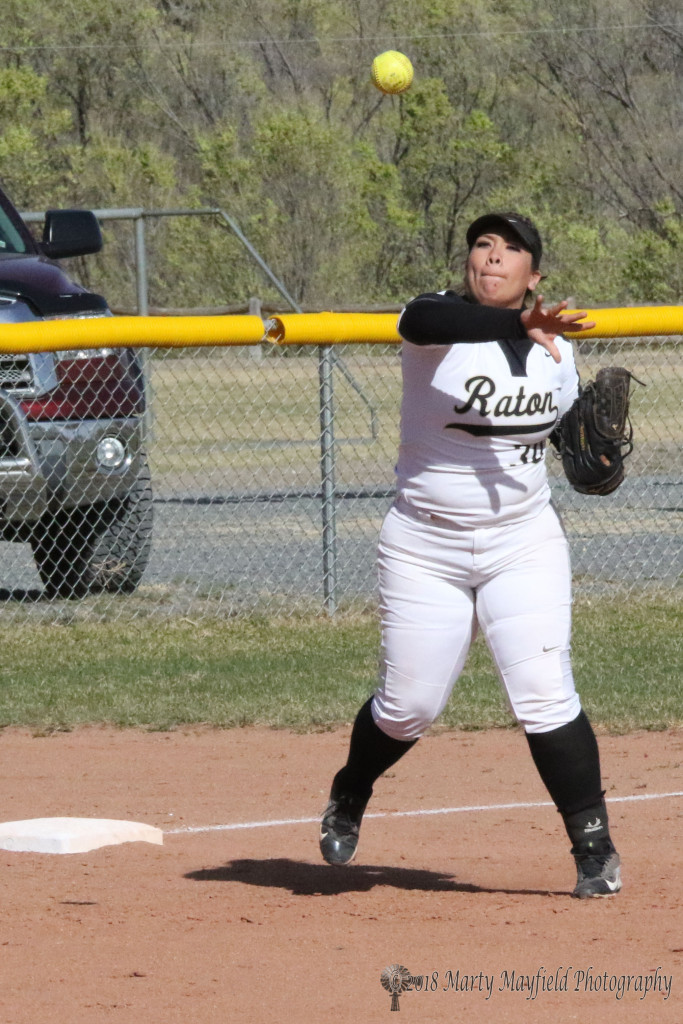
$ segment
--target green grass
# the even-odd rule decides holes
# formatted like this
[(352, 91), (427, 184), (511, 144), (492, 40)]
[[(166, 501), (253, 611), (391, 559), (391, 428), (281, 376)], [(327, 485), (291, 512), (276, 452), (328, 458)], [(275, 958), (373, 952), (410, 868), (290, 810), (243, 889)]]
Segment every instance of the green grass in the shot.
[[(0, 671), (0, 726), (23, 726), (38, 732), (73, 728), (82, 724), (104, 724), (162, 730), (203, 723), (221, 728), (257, 724), (303, 731), (324, 729), (350, 722), (376, 682), (378, 633), (375, 616), (346, 614), (331, 620), (313, 615), (287, 618), (211, 619), (196, 624), (188, 620), (92, 622), (66, 618), (47, 624), (22, 624), (1, 630), (4, 668)], [(580, 602), (575, 609), (574, 648), (575, 675), (585, 706), (597, 727), (607, 731), (624, 732), (639, 728), (660, 729), (683, 724), (680, 602), (673, 596), (624, 602)], [(476, 642), (458, 688), (440, 722), (440, 727), (476, 729), (512, 726), (487, 650), (481, 641)]]

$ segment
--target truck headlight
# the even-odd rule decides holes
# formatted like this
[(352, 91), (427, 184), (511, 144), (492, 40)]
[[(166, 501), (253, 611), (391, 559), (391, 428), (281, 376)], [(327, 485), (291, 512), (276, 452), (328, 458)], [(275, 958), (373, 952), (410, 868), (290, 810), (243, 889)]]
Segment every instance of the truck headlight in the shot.
[(115, 437), (104, 437), (99, 442), (96, 449), (96, 457), (98, 465), (101, 469), (114, 470), (119, 469), (126, 462), (127, 456), (127, 450), (125, 445), (122, 441)]

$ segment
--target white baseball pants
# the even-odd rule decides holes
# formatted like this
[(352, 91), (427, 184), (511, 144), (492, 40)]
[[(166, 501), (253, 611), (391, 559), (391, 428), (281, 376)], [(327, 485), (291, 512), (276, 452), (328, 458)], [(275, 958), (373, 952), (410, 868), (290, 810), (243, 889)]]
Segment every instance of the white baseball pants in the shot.
[(570, 664), (571, 582), (568, 545), (561, 522), (550, 504), (533, 520), (486, 528), (461, 528), (401, 506), (400, 500), (388, 513), (380, 533), (379, 560), (383, 666), (379, 685), (372, 703), (373, 718), (380, 729), (395, 739), (407, 741), (419, 738), (440, 715), (463, 668), (478, 624), (486, 639), (514, 715), (528, 733), (551, 731), (574, 720), (581, 711)]

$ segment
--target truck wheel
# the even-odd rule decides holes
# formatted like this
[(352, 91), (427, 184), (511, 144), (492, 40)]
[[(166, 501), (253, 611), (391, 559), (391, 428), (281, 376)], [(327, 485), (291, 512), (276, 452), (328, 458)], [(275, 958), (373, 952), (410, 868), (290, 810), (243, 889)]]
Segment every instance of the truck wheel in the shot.
[(153, 508), (149, 467), (144, 463), (132, 489), (124, 499), (72, 510), (61, 509), (44, 517), (31, 540), (34, 557), (47, 597), (76, 598), (95, 593), (132, 593), (137, 588), (147, 564), (151, 547)]

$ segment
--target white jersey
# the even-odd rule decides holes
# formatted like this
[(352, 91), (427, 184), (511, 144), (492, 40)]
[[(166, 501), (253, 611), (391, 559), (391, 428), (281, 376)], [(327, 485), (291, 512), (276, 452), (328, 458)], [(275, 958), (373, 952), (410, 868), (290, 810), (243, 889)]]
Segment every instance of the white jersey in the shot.
[(555, 339), (563, 360), (558, 365), (540, 345), (528, 343), (523, 347), (521, 360), (509, 346), (514, 343), (493, 341), (446, 344), (414, 344), (404, 340), (402, 348), (403, 388), (400, 447), (397, 468), (397, 494), (402, 503), (465, 526), (478, 527), (514, 522), (535, 517), (551, 499), (545, 462), (546, 439), (577, 396), (579, 380), (570, 343), (559, 337)]

